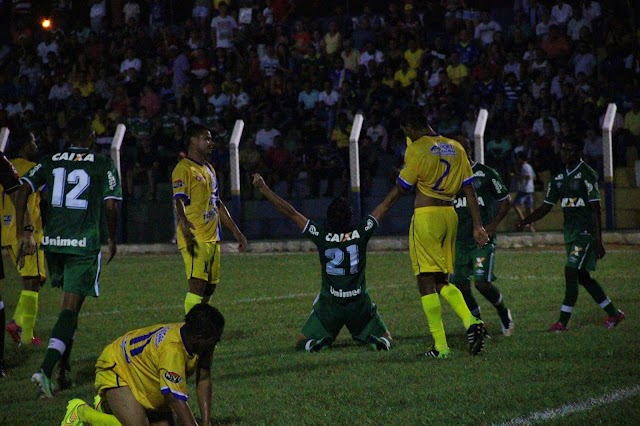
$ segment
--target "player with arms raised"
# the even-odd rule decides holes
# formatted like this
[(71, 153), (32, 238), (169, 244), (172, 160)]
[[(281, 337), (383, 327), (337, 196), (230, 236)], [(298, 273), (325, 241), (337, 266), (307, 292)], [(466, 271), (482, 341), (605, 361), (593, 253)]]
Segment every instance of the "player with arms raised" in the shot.
[(565, 277), (565, 295), (558, 321), (552, 324), (549, 331), (562, 332), (569, 330), (567, 326), (578, 297), (578, 283), (584, 287), (594, 300), (608, 315), (605, 320), (605, 328), (614, 328), (625, 318), (625, 314), (614, 306), (598, 282), (590, 276), (590, 271), (595, 271), (597, 260), (604, 257), (605, 251), (602, 240), (601, 208), (597, 173), (581, 159), (583, 141), (575, 136), (563, 141), (560, 152), (561, 159), (566, 169), (550, 180), (544, 203), (531, 214), (518, 222), (515, 226), (520, 229), (539, 220), (548, 214), (556, 203), (560, 202), (563, 210), (564, 222), (564, 237), (567, 260), (564, 271)]
[(177, 243), (183, 257), (189, 289), (185, 297), (184, 305), (185, 313), (199, 303), (208, 302), (220, 280), (220, 242), (222, 235), (221, 224), (231, 231), (239, 243), (239, 251), (245, 251), (247, 244), (246, 238), (236, 225), (218, 194), (218, 181), (213, 166), (208, 162), (213, 146), (211, 133), (204, 125), (192, 124), (186, 129), (189, 142), (188, 155), (178, 163), (172, 173), (173, 196), (178, 220), (177, 235)]
[(318, 250), (322, 276), (321, 289), (314, 303), (312, 312), (304, 325), (296, 345), (298, 349), (304, 349), (310, 352), (316, 352), (331, 346), (343, 326), (347, 327), (354, 340), (371, 344), (376, 350), (390, 350), (392, 343), (392, 338), (369, 296), (365, 278), (367, 244), (378, 227), (378, 223), (391, 206), (389, 197), (376, 207), (373, 212), (353, 227), (351, 206), (345, 198), (335, 198), (330, 204), (327, 210), (327, 227), (306, 217), (270, 189), (259, 174), (254, 174), (253, 184), (276, 208), (279, 212), (291, 219), (307, 238), (314, 242)]
[[(493, 273), (495, 249), (496, 245), (495, 232), (500, 223), (511, 209), (511, 200), (508, 190), (502, 182), (499, 175), (494, 169), (473, 160), (473, 149), (469, 140), (462, 135), (458, 140), (465, 150), (471, 163), (473, 174), (473, 183), (477, 196), (482, 221), (485, 225), (485, 229), (490, 239), (487, 245), (479, 248), (473, 237), (473, 222), (467, 206), (467, 201), (464, 191), (458, 191), (455, 202), (455, 209), (458, 216), (458, 227), (454, 268), (454, 272), (450, 277), (450, 282), (456, 285), (462, 293), (468, 308), (476, 318), (480, 318), (480, 308), (472, 293), (470, 281), (471, 276), (479, 292), (496, 308), (501, 321), (503, 335), (508, 336), (512, 334), (514, 326), (510, 310), (504, 304), (501, 292), (493, 283), (496, 278)], [(498, 202), (498, 212), (493, 208)]]
[(98, 297), (100, 293), (99, 278), (102, 264), (100, 231), (103, 206), (106, 207), (106, 220), (108, 228), (110, 260), (116, 255), (117, 201), (122, 199), (122, 192), (118, 174), (114, 165), (110, 159), (93, 151), (95, 136), (90, 121), (84, 118), (74, 117), (67, 122), (67, 130), (72, 145), (62, 152), (44, 158), (21, 179), (22, 185), (16, 196), (16, 220), (18, 237), (20, 245), (18, 259), (35, 251), (32, 229), (24, 228), (24, 217), (28, 195), (44, 185), (49, 189), (48, 212), (43, 234), (42, 242), (51, 278), (51, 286), (63, 288), (62, 310), (52, 331), (45, 357), (39, 370), (32, 376), (32, 380), (39, 388), (42, 397), (52, 397), (53, 388), (51, 377), (56, 364), (60, 361), (58, 384), (60, 388), (70, 387), (70, 355), (80, 310), (86, 297)]

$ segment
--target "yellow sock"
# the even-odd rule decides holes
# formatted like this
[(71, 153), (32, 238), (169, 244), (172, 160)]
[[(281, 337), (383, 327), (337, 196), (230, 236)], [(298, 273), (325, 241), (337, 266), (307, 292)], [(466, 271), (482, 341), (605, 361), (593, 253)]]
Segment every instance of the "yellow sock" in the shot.
[(24, 295), (24, 291), (23, 289), (20, 296), (14, 312), (13, 319), (18, 326), (22, 327), (22, 317), (24, 309), (25, 297), (23, 297)]
[(22, 327), (22, 339), (23, 343), (31, 343), (37, 315), (38, 307), (38, 292), (27, 290), (23, 290), (20, 297), (21, 309), (21, 316), (19, 325)]
[(202, 303), (203, 297), (190, 292), (189, 291), (186, 295), (184, 303), (185, 310), (185, 314), (189, 312), (195, 305)]
[(89, 424), (93, 426), (121, 426), (121, 424), (115, 416), (110, 414), (102, 413), (94, 409), (85, 403), (84, 405), (79, 406), (77, 411), (79, 420), (85, 423)]
[(461, 292), (455, 285), (447, 284), (441, 289), (440, 294), (448, 303), (463, 322), (466, 331), (472, 324), (483, 322), (473, 316), (468, 308)]
[(442, 313), (441, 306), (438, 294), (434, 293), (435, 294), (429, 294), (421, 297), (421, 299), (423, 310), (426, 316), (429, 328), (435, 343), (435, 349), (440, 352), (448, 351), (448, 347), (444, 328), (442, 320)]

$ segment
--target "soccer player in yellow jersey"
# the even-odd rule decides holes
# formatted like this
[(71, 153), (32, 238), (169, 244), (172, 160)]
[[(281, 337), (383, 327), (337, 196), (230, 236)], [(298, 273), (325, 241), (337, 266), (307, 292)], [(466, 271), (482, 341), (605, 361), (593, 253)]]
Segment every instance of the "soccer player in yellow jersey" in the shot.
[[(17, 265), (18, 271), (22, 279), (23, 288), (15, 310), (13, 318), (7, 325), (6, 330), (17, 344), (30, 343), (38, 345), (42, 343), (39, 337), (34, 337), (33, 332), (36, 320), (38, 308), (38, 293), (46, 279), (44, 252), (38, 247), (35, 254), (25, 256), (23, 266)], [(8, 147), (11, 160), (19, 175), (23, 176), (36, 164), (32, 161), (38, 152), (33, 133), (29, 132), (12, 134)], [(16, 236), (15, 208), (9, 196), (3, 192), (2, 199), (2, 247), (7, 249), (15, 265), (18, 250), (18, 242)], [(38, 245), (41, 243), (43, 227), (40, 212), (40, 191), (31, 194), (28, 199), (28, 209), (31, 215), (34, 239)]]
[(178, 220), (177, 242), (183, 258), (189, 287), (184, 304), (186, 312), (199, 303), (208, 302), (220, 279), (220, 256), (221, 224), (231, 231), (238, 242), (240, 251), (245, 251), (248, 242), (233, 220), (218, 194), (218, 182), (214, 168), (208, 161), (213, 145), (211, 133), (205, 126), (193, 124), (186, 130), (189, 141), (188, 155), (178, 163), (172, 173), (173, 196)]
[(196, 373), (196, 390), (202, 425), (211, 425), (211, 410), (212, 388), (210, 368), (215, 347), (220, 340), (224, 326), (224, 316), (215, 308), (206, 304), (199, 304), (187, 313), (184, 323), (160, 324), (131, 331), (120, 337), (104, 348), (95, 365), (96, 374), (95, 385), (98, 395), (95, 400), (95, 409), (82, 400), (74, 399), (69, 401), (62, 426), (78, 426), (88, 424), (95, 426), (160, 424), (176, 424), (194, 426), (198, 424), (188, 403), (186, 380)]
[(450, 353), (444, 329), (439, 294), (449, 303), (464, 324), (469, 342), (470, 351), (474, 356), (483, 349), (485, 332), (484, 324), (473, 316), (467, 307), (462, 294), (455, 286), (448, 283), (448, 274), (453, 273), (458, 218), (453, 205), (456, 194), (462, 187), (465, 194), (473, 221), (474, 240), (483, 247), (489, 240), (482, 225), (476, 196), (472, 181), (473, 172), (463, 147), (456, 141), (439, 135), (427, 124), (424, 116), (420, 111), (412, 110), (403, 115), (401, 125), (407, 139), (404, 166), (392, 191), (398, 196), (415, 188), (414, 212), (409, 231), (409, 246), (412, 265), (415, 274), (424, 312), (435, 344), (425, 355), (437, 358), (447, 358)]

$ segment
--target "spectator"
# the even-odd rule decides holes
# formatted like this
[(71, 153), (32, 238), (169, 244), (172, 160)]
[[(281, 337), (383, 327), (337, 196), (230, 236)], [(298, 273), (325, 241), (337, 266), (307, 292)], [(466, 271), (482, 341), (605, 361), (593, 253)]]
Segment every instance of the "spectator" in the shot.
[(298, 175), (298, 171), (294, 156), (284, 146), (282, 139), (280, 135), (276, 135), (273, 140), (274, 145), (267, 150), (266, 155), (268, 160), (269, 168), (268, 182), (272, 182), (268, 185), (273, 187), (283, 180), (287, 185), (287, 194), (290, 199), (293, 195), (293, 191), (295, 179)]
[(573, 14), (573, 10), (571, 6), (567, 3), (562, 0), (556, 0), (555, 5), (551, 9), (550, 20), (550, 24), (559, 26), (561, 28), (566, 28), (567, 25)]
[(502, 31), (502, 28), (500, 24), (494, 20), (491, 19), (489, 12), (484, 11), (481, 15), (481, 21), (476, 25), (474, 33), (474, 38), (482, 43), (485, 47), (493, 43), (494, 39), (494, 34), (498, 31)]
[(124, 4), (123, 9), (124, 21), (128, 24), (133, 23), (138, 24), (140, 21), (141, 9), (139, 4), (137, 0), (129, 0)]
[(604, 177), (603, 164), (603, 146), (602, 139), (597, 136), (593, 126), (587, 129), (584, 139), (584, 150), (583, 148), (584, 161), (597, 171), (601, 181)]
[(578, 76), (579, 73), (584, 73), (586, 77), (591, 77), (594, 73), (596, 69), (597, 65), (597, 61), (595, 55), (589, 51), (587, 45), (584, 43), (579, 43), (577, 50), (573, 56), (572, 61), (574, 68), (574, 76)]
[(274, 140), (277, 136), (281, 136), (281, 132), (273, 127), (273, 120), (268, 115), (264, 117), (263, 123), (263, 127), (256, 132), (255, 139), (256, 144), (263, 152), (267, 152), (270, 149), (275, 146)]
[(237, 22), (235, 20), (232, 16), (228, 15), (228, 5), (224, 2), (220, 2), (218, 8), (219, 15), (215, 17), (211, 20), (211, 35), (213, 44), (216, 48), (231, 49), (234, 47), (234, 40), (235, 32), (238, 28)]
[(466, 29), (462, 29), (459, 31), (458, 40), (454, 46), (454, 50), (458, 53), (460, 58), (460, 62), (464, 64), (469, 67), (474, 65), (480, 55), (480, 51), (477, 46), (475, 41)]
[(559, 27), (555, 25), (551, 25), (549, 28), (549, 36), (540, 44), (543, 50), (550, 59), (564, 58), (570, 55), (570, 44), (563, 32), (561, 32)]
[(455, 86), (459, 87), (465, 84), (467, 80), (469, 75), (469, 71), (466, 65), (460, 62), (459, 54), (456, 52), (452, 52), (449, 59), (449, 64), (446, 68), (446, 73), (450, 80)]
[(359, 63), (360, 67), (365, 67), (371, 75), (371, 62), (375, 62), (377, 64), (381, 64), (385, 61), (383, 53), (379, 50), (377, 50), (373, 42), (367, 42), (365, 50), (360, 54)]
[[(533, 168), (528, 162), (526, 153), (521, 151), (517, 155), (517, 165), (516, 170), (517, 188), (518, 192), (514, 201), (514, 207), (521, 220), (532, 213), (534, 209), (534, 187), (535, 173)], [(536, 232), (532, 223), (527, 228), (532, 232)]]
[(571, 41), (576, 42), (580, 40), (583, 28), (588, 28), (590, 31), (592, 27), (590, 21), (584, 17), (583, 13), (583, 9), (580, 7), (578, 7), (573, 10), (573, 15), (567, 24), (567, 34)]
[(329, 23), (329, 27), (328, 32), (326, 32), (323, 38), (324, 52), (327, 56), (331, 56), (336, 53), (340, 51), (342, 42), (342, 38), (341, 34), (338, 30), (337, 22), (332, 20)]

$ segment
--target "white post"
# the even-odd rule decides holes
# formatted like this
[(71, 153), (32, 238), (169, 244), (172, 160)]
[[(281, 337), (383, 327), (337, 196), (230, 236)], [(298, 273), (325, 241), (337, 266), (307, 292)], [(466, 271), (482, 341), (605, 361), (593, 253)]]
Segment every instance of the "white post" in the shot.
[(7, 144), (10, 131), (7, 127), (3, 127), (0, 131), (0, 151), (4, 153), (6, 149)]
[(243, 133), (244, 125), (244, 120), (236, 120), (229, 143), (230, 155), (230, 178), (232, 202), (234, 209), (234, 215), (238, 221), (241, 216), (241, 196), (240, 179), (239, 156), (239, 144)]
[(606, 230), (615, 230), (614, 189), (613, 181), (614, 183), (613, 163), (612, 146), (613, 142), (612, 138), (613, 126), (617, 110), (616, 104), (610, 103), (607, 108), (602, 127), (603, 153), (605, 192)]
[(354, 206), (354, 216), (358, 221), (361, 217), (361, 204), (360, 181), (359, 148), (358, 143), (363, 123), (363, 116), (360, 114), (356, 114), (353, 123), (349, 139), (350, 178), (352, 199), (352, 203)]
[(126, 126), (121, 123), (117, 125), (115, 133), (111, 144), (110, 151), (111, 158), (115, 165), (121, 182), (122, 184), (122, 178), (120, 156), (120, 151), (126, 130)]
[(474, 132), (474, 155), (476, 163), (484, 164), (484, 135), (487, 121), (488, 117), (488, 111), (484, 108), (479, 111)]

